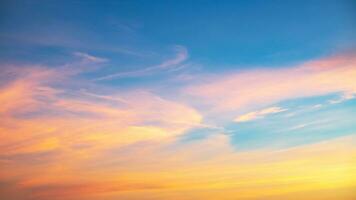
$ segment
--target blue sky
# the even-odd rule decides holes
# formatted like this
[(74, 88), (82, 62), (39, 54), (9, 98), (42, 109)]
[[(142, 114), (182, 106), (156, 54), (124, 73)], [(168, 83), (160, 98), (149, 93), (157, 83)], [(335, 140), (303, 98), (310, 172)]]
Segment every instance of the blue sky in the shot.
[[(109, 58), (117, 70), (138, 67), (152, 63), (157, 63), (162, 57), (172, 55), (171, 49), (173, 45), (182, 45), (188, 48), (191, 60), (205, 65), (209, 70), (217, 70), (241, 68), (248, 66), (272, 66), (280, 64), (286, 64), (325, 55), (353, 47), (355, 40), (353, 36), (355, 34), (354, 5), (353, 1), (275, 1), (265, 4), (260, 1), (251, 1), (221, 2), (211, 1), (186, 3), (186, 1), (158, 1), (154, 3), (146, 1), (96, 2), (98, 1), (78, 2), (63, 1), (60, 5), (45, 1), (4, 1), (6, 8), (2, 13), (2, 46), (8, 50), (1, 53), (2, 60), (8, 61), (21, 56), (24, 62), (60, 62), (60, 56), (67, 58), (71, 52), (80, 50)], [(34, 53), (19, 51), (18, 46), (29, 50)]]

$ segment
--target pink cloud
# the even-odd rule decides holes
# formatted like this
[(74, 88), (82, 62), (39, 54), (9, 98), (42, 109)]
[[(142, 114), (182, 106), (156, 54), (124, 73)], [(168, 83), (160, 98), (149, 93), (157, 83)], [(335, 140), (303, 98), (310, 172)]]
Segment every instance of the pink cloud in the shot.
[(269, 105), (278, 102), (289, 99), (321, 95), (337, 92), (345, 92), (352, 93), (356, 92), (356, 56), (352, 55), (347, 55), (321, 59), (288, 68), (247, 70), (240, 72), (226, 74), (222, 74), (213, 78), (207, 78), (204, 83), (191, 85), (184, 89), (184, 93), (199, 102), (206, 105), (213, 112), (240, 111), (250, 107), (257, 107)]

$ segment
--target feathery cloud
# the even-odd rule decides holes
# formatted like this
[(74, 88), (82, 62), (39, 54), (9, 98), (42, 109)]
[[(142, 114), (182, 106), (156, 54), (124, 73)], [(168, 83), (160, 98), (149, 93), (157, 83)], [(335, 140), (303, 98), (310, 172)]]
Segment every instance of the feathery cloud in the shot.
[(151, 74), (159, 71), (173, 69), (180, 66), (183, 62), (187, 60), (188, 56), (188, 52), (186, 48), (182, 46), (177, 45), (176, 47), (175, 45), (175, 51), (177, 52), (174, 58), (168, 59), (157, 65), (138, 70), (123, 72), (121, 72), (113, 74), (98, 78), (95, 80), (104, 80), (117, 78), (128, 77), (132, 77), (143, 76)]

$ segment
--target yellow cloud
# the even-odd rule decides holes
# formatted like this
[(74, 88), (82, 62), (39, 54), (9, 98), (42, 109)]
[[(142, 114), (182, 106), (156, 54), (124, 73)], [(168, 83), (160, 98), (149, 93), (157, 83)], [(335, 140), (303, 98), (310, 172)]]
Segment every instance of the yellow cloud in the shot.
[[(230, 147), (228, 138), (224, 135), (216, 135), (200, 141), (178, 147), (160, 143), (153, 145), (143, 144), (135, 148), (127, 149), (125, 157), (121, 154), (96, 155), (84, 163), (73, 161), (75, 165), (68, 168), (69, 164), (67, 160), (57, 160), (57, 163), (49, 167), (39, 170), (33, 165), (29, 171), (33, 173), (23, 177), (18, 186), (19, 190), (32, 190), (31, 196), (40, 199), (95, 199), (99, 198), (112, 199), (130, 199), (135, 198), (146, 199), (192, 199), (196, 198), (229, 200), (236, 199), (296, 199), (295, 194), (300, 198), (307, 199), (311, 196), (315, 199), (353, 199), (356, 194), (352, 190), (356, 185), (355, 136), (350, 136), (325, 142), (282, 150), (264, 150), (245, 152), (236, 152)], [(333, 192), (332, 196), (324, 196), (325, 192)], [(62, 167), (61, 161), (67, 163), (67, 167)]]

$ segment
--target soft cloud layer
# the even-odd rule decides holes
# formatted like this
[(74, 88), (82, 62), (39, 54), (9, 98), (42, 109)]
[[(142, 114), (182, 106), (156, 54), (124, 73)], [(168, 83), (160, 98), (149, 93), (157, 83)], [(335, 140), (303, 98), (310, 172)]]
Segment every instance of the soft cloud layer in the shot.
[[(9, 79), (0, 90), (1, 114), (2, 119), (1, 126), (2, 132), (1, 136), (3, 154), (30, 153), (55, 149), (75, 145), (89, 145), (95, 147), (109, 147), (113, 145), (129, 144), (143, 140), (158, 139), (167, 139), (183, 133), (190, 128), (199, 125), (202, 119), (198, 112), (185, 105), (163, 99), (148, 92), (140, 91), (123, 94), (113, 94), (109, 96), (98, 95), (69, 90), (61, 86), (53, 86), (60, 81), (59, 77), (65, 78), (66, 74), (59, 71), (27, 67), (25, 74), (12, 76), (9, 71)], [(11, 69), (16, 72), (15, 68)]]
[[(301, 198), (326, 199), (353, 199), (355, 195), (350, 188), (356, 187), (356, 164), (353, 158), (356, 153), (354, 131), (350, 136), (317, 143), (275, 150), (271, 147), (259, 150), (255, 149), (243, 152), (236, 150), (230, 136), (224, 133), (224, 127), (217, 128), (211, 119), (224, 119), (223, 123), (252, 121), (285, 111), (289, 108), (276, 105), (282, 100), (340, 92), (351, 94), (343, 97), (343, 100), (351, 98), (356, 90), (356, 76), (355, 59), (351, 56), (344, 56), (316, 61), (290, 68), (255, 70), (226, 75), (218, 78), (206, 79), (209, 83), (186, 82), (187, 87), (173, 91), (160, 91), (165, 94), (175, 94), (168, 99), (158, 92), (136, 88), (128, 90), (121, 90), (86, 80), (79, 74), (85, 71), (84, 65), (72, 70), (73, 64), (55, 68), (40, 66), (2, 66), (0, 94), (0, 168), (0, 193), (6, 199), (42, 200), (55, 199), (173, 199), (281, 199), (295, 199), (295, 193)], [(161, 64), (159, 68), (165, 69), (183, 62), (187, 56), (183, 51), (175, 59)], [(209, 129), (212, 133), (197, 139), (189, 138), (196, 129)], [(182, 139), (183, 135), (189, 137), (186, 141)], [(341, 129), (340, 135), (348, 131)], [(294, 131), (306, 126), (293, 128)], [(334, 196), (325, 196), (331, 192)]]
[[(54, 161), (64, 161), (64, 163), (54, 162), (50, 165), (34, 161), (35, 166), (30, 169), (20, 165), (16, 166), (20, 162), (13, 160), (2, 164), (4, 171), (12, 171), (16, 168), (17, 173), (23, 174), (8, 188), (19, 191), (17, 195), (24, 199), (95, 199), (99, 198), (112, 199), (130, 199), (134, 198), (147, 199), (188, 199), (202, 197), (206, 199), (258, 199), (262, 197), (266, 199), (294, 199), (294, 194), (299, 192), (298, 198), (306, 198), (311, 196), (315, 199), (332, 199), (336, 198), (351, 199), (355, 196), (351, 188), (356, 186), (355, 178), (356, 170), (354, 160), (350, 158), (355, 152), (355, 137), (349, 137), (327, 142), (279, 151), (254, 151), (242, 153), (234, 152), (230, 145), (227, 137), (223, 135), (217, 135), (203, 140), (179, 146), (169, 144), (149, 143), (138, 146), (132, 146), (122, 151), (108, 152), (101, 155), (94, 155), (69, 162), (68, 157), (58, 157)], [(8, 180), (11, 175), (3, 173), (2, 180)], [(324, 196), (329, 192), (333, 192), (331, 196)], [(41, 166), (41, 170), (35, 169)]]

